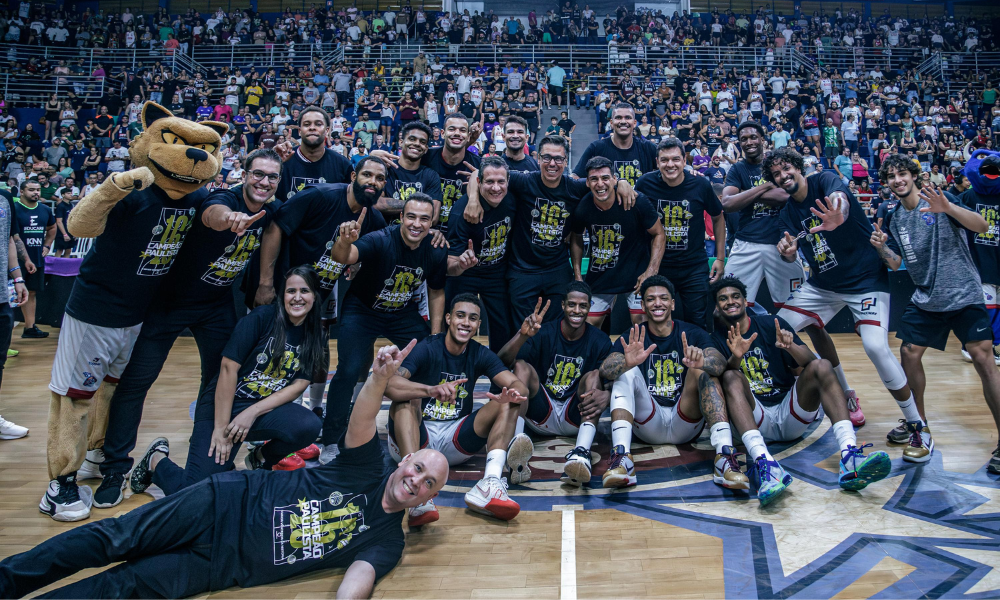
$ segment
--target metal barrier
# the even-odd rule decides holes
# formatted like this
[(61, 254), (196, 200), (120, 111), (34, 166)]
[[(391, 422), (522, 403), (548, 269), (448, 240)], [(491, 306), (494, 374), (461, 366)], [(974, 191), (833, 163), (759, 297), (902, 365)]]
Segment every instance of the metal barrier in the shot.
[(242, 68), (254, 67), (267, 69), (272, 67), (280, 70), (286, 63), (296, 67), (309, 66), (315, 62), (322, 61), (327, 64), (343, 59), (343, 49), (334, 44), (313, 44), (297, 43), (290, 46), (282, 44), (264, 44), (225, 46), (193, 46), (191, 59), (203, 68), (237, 67)]
[(436, 57), (441, 59), (442, 64), (458, 64), (466, 66), (476, 66), (481, 61), (490, 68), (495, 64), (504, 65), (509, 59), (515, 66), (524, 63), (546, 64), (555, 61), (567, 71), (576, 71), (588, 62), (602, 64), (608, 60), (608, 47), (604, 45), (563, 45), (551, 44), (529, 45), (483, 45), (473, 44), (421, 45), (412, 44), (372, 47), (367, 50), (357, 46), (344, 49), (344, 60), (350, 67), (369, 66), (376, 60), (381, 61), (388, 69), (398, 61), (409, 67), (420, 52), (424, 52), (430, 65)]
[[(1000, 52), (975, 52), (971, 53), (959, 52), (940, 52), (942, 75), (949, 91), (953, 88), (965, 88), (967, 83), (971, 83), (974, 90), (979, 93), (984, 87), (985, 80), (995, 84), (996, 79), (987, 79), (991, 71), (1000, 70)], [(969, 82), (962, 75), (970, 73), (976, 74), (976, 79)]]
[(45, 60), (54, 65), (64, 62), (67, 67), (74, 68), (83, 60), (82, 66), (88, 75), (94, 72), (100, 64), (109, 75), (115, 74), (123, 67), (133, 70), (143, 67), (150, 67), (158, 64), (168, 68), (175, 73), (182, 71), (193, 72), (190, 59), (179, 52), (170, 53), (164, 49), (118, 49), (36, 46), (14, 44), (0, 44), (0, 54), (5, 62), (27, 63), (31, 59)]
[(0, 88), (6, 100), (17, 106), (29, 106), (42, 107), (49, 99), (50, 95), (54, 93), (61, 98), (69, 91), (74, 92), (81, 100), (85, 108), (94, 108), (107, 89), (121, 92), (121, 82), (115, 78), (97, 78), (89, 76), (31, 76), (4, 74), (0, 77)]

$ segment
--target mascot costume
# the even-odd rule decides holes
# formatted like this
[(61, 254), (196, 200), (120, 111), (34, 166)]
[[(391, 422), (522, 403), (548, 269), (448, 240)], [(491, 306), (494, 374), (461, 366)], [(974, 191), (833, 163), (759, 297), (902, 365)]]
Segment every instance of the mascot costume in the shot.
[(148, 101), (141, 110), (143, 132), (130, 143), (129, 154), (133, 169), (108, 176), (101, 185), (80, 201), (68, 217), (68, 232), (77, 237), (95, 239), (84, 260), (69, 299), (61, 329), (50, 382), (51, 399), (48, 426), (47, 458), (50, 484), (38, 507), (57, 521), (74, 521), (88, 518), (93, 499), (90, 487), (77, 487), (76, 471), (82, 464), (87, 450), (103, 447), (109, 404), (118, 380), (128, 362), (146, 309), (177, 255), (200, 204), (209, 193), (203, 187), (221, 171), (221, 136), (228, 131), (228, 124), (215, 122), (197, 123), (173, 116), (167, 109)]
[[(1000, 305), (997, 294), (1000, 287), (1000, 152), (981, 149), (973, 151), (963, 171), (970, 182), (971, 188), (965, 191), (960, 198), (968, 208), (977, 212), (985, 218), (990, 228), (985, 234), (968, 234), (970, 248), (974, 262), (978, 269), (982, 280), (985, 304), (991, 318), (993, 332), (994, 354), (998, 355), (996, 347), (1000, 344)], [(996, 360), (1000, 365), (1000, 356)]]

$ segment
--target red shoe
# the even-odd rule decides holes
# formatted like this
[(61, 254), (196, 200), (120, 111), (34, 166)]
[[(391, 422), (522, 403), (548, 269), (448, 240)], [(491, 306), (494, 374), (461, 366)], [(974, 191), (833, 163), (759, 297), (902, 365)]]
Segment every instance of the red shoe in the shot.
[(860, 401), (855, 391), (853, 389), (846, 392), (847, 403), (849, 410), (849, 416), (853, 426), (856, 427), (861, 427), (865, 425), (865, 416), (860, 406)]
[(439, 520), (439, 514), (432, 499), (423, 504), (410, 508), (408, 518), (408, 525), (411, 529), (425, 525)]
[(277, 464), (272, 467), (272, 471), (293, 471), (305, 467), (305, 461), (294, 453), (282, 459), (278, 464)]
[(311, 444), (305, 448), (299, 450), (295, 452), (297, 456), (305, 461), (317, 459), (320, 455), (320, 451), (319, 447), (314, 444)]
[(520, 510), (519, 504), (508, 497), (507, 490), (507, 480), (492, 476), (482, 478), (465, 496), (465, 502), (470, 509), (476, 512), (493, 516), (502, 520), (509, 521), (516, 517)]

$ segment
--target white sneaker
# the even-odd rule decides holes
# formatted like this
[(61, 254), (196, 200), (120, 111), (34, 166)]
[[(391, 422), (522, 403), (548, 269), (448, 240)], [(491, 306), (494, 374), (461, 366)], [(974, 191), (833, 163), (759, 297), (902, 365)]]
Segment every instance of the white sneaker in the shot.
[(339, 455), (339, 447), (335, 444), (329, 444), (324, 446), (318, 460), (321, 465), (326, 465)]
[(56, 480), (51, 481), (39, 505), (39, 510), (48, 515), (54, 520), (64, 522), (70, 522), (82, 520), (89, 517), (93, 500), (93, 491), (87, 486), (78, 486), (75, 479), (71, 477), (62, 485)]
[(101, 448), (87, 451), (85, 460), (77, 472), (77, 480), (80, 481), (88, 479), (98, 479), (103, 478), (100, 468), (100, 464), (104, 462), (105, 458), (103, 450)]
[(0, 440), (10, 440), (22, 438), (28, 435), (30, 429), (17, 425), (10, 421), (6, 420), (0, 415)]
[(509, 498), (507, 491), (507, 480), (492, 476), (482, 478), (465, 496), (465, 502), (470, 509), (476, 512), (489, 515), (505, 521), (509, 521), (516, 517), (520, 510), (519, 504)]
[(962, 348), (961, 351), (962, 356), (964, 361), (969, 363), (973, 362), (972, 358), (968, 351), (964, 348)]
[(592, 453), (588, 450), (581, 446), (577, 446), (566, 455), (566, 462), (563, 469), (564, 476), (560, 479), (565, 483), (578, 487), (590, 482), (592, 475)]
[(533, 451), (533, 444), (530, 438), (524, 432), (514, 436), (508, 446), (507, 455), (507, 464), (510, 470), (510, 483), (516, 485), (529, 481), (531, 476), (531, 471), (529, 464)]
[(411, 528), (419, 527), (439, 520), (439, 513), (432, 499), (423, 504), (410, 508), (408, 518), (408, 526)]

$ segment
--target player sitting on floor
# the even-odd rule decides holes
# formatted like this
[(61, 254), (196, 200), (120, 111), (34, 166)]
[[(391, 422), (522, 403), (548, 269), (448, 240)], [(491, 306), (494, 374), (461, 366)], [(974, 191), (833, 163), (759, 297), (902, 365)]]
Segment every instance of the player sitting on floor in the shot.
[[(443, 452), (450, 465), (461, 464), (483, 449), (488, 448), (484, 478), (466, 494), (465, 499), (470, 509), (506, 520), (514, 519), (521, 507), (506, 494), (507, 484), (501, 477), (505, 464), (511, 468), (511, 483), (522, 483), (531, 476), (527, 464), (533, 448), (530, 439), (524, 434), (515, 435), (518, 416), (518, 404), (526, 399), (527, 389), (491, 350), (472, 339), (480, 325), (482, 307), (477, 295), (464, 293), (456, 296), (445, 318), (446, 332), (429, 336), (418, 344), (389, 383), (386, 396), (393, 402), (390, 408), (388, 426), (390, 455), (396, 458), (426, 447)], [(486, 394), (489, 399), (485, 406), (475, 410), (472, 392), (479, 377), (484, 375), (503, 391), (498, 395)], [(432, 501), (412, 508), (409, 515), (409, 526), (415, 527), (438, 520), (439, 514)]]

